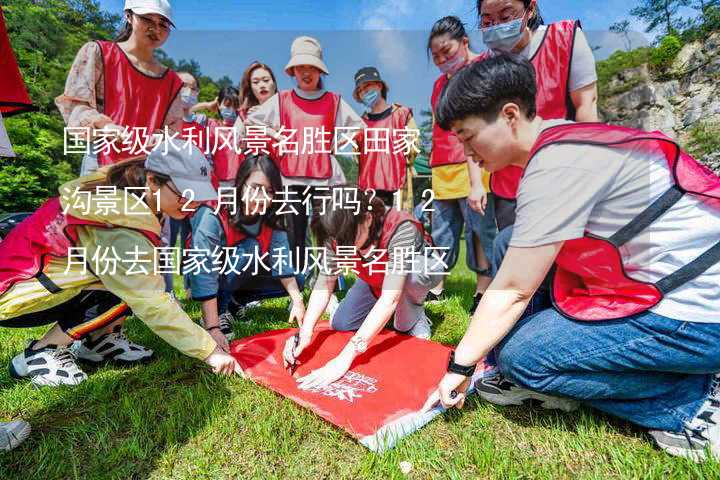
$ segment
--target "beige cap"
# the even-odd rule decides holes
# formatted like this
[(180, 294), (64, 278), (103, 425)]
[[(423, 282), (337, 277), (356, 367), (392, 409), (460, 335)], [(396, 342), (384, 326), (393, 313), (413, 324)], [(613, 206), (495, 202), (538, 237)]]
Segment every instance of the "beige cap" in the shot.
[(316, 67), (324, 73), (329, 74), (328, 69), (323, 60), (322, 48), (318, 40), (307, 36), (301, 36), (294, 40), (291, 47), (291, 57), (289, 63), (285, 66), (285, 71), (288, 75), (292, 75), (292, 68), (301, 65), (310, 65)]

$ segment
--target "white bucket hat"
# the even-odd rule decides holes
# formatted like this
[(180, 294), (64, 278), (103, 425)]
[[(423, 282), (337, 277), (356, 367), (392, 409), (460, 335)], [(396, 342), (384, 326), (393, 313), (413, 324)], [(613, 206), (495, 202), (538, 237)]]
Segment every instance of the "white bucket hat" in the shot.
[(174, 26), (172, 15), (172, 9), (168, 0), (126, 0), (125, 3), (124, 10), (130, 10), (139, 15), (154, 14), (158, 14), (164, 17)]
[(307, 36), (301, 36), (294, 40), (291, 47), (291, 57), (289, 63), (285, 66), (285, 71), (288, 75), (292, 75), (292, 68), (301, 65), (310, 65), (316, 67), (324, 73), (329, 74), (328, 69), (323, 60), (322, 48), (318, 40)]

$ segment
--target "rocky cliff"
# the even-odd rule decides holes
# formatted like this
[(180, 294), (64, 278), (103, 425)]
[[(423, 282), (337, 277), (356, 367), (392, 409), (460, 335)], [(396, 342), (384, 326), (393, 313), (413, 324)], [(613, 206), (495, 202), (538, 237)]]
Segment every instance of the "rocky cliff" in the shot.
[(654, 71), (646, 64), (619, 72), (611, 78), (606, 90), (612, 94), (600, 100), (600, 111), (604, 121), (647, 130), (659, 130), (676, 139), (715, 171), (720, 173), (720, 32), (716, 32), (701, 42), (696, 42), (685, 45), (667, 71)]

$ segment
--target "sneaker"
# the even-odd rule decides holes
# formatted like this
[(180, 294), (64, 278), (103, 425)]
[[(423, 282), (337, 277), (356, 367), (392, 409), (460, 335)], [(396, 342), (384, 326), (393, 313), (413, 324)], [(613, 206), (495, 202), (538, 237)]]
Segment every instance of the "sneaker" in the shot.
[(532, 399), (539, 401), (542, 407), (548, 409), (558, 409), (568, 412), (576, 410), (579, 404), (573, 400), (548, 395), (521, 387), (506, 379), (502, 374), (498, 374), (481, 379), (474, 384), (474, 388), (483, 399), (491, 403), (504, 406), (511, 405), (522, 405), (524, 401)]
[(26, 422), (22, 420), (17, 420), (10, 422), (0, 422), (0, 451), (8, 451), (15, 448), (26, 439), (29, 437), (31, 429), (30, 425)]
[(94, 340), (87, 338), (80, 341), (76, 341), (71, 348), (79, 360), (97, 363), (108, 361), (126, 364), (147, 361), (153, 356), (153, 351), (129, 340), (120, 326), (117, 326), (113, 332), (101, 336)]
[(429, 340), (432, 334), (431, 329), (432, 321), (423, 313), (422, 317), (418, 320), (411, 330), (408, 331), (407, 334), (418, 338)]
[(480, 302), (483, 295), (483, 293), (476, 293), (473, 298), (473, 303), (469, 311), (471, 317), (473, 316)]
[(75, 354), (69, 348), (52, 345), (38, 349), (32, 349), (37, 341), (32, 341), (25, 350), (12, 359), (9, 369), (12, 377), (18, 379), (29, 377), (32, 383), (37, 386), (77, 385), (85, 380), (88, 376), (77, 366)]
[(218, 318), (220, 331), (224, 334), (228, 341), (234, 340), (234, 333), (232, 327), (232, 323), (235, 319), (231, 313), (227, 312), (226, 313), (220, 314)]
[(649, 433), (661, 449), (672, 455), (687, 458), (697, 462), (706, 461), (709, 457), (720, 461), (720, 377), (717, 373), (714, 378), (710, 394), (693, 419), (685, 424), (682, 432), (674, 432), (658, 430), (650, 430)]

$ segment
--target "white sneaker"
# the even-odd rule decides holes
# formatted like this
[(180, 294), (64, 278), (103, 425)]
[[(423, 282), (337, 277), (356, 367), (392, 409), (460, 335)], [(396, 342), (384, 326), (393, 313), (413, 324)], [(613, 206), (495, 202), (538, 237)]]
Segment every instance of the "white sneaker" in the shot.
[(31, 429), (30, 425), (26, 422), (22, 420), (17, 420), (10, 422), (0, 422), (0, 451), (8, 451), (15, 448), (26, 439), (30, 436)]
[(219, 327), (220, 331), (224, 334), (228, 341), (234, 340), (235, 336), (232, 327), (232, 323), (235, 319), (231, 313), (227, 312), (226, 313), (220, 314), (218, 318), (219, 322)]
[(87, 338), (80, 341), (76, 341), (71, 348), (79, 360), (97, 363), (108, 361), (112, 361), (125, 364), (146, 361), (152, 357), (154, 352), (147, 348), (130, 341), (125, 334), (121, 327), (116, 327), (115, 331), (111, 333), (103, 335), (94, 340)]
[(482, 378), (473, 385), (475, 389), (481, 398), (491, 403), (504, 406), (511, 405), (521, 405), (527, 400), (533, 399), (541, 402), (541, 406), (546, 409), (558, 409), (567, 412), (575, 411), (579, 405), (577, 401), (565, 398), (548, 395), (543, 393), (530, 390), (519, 386), (507, 379), (502, 374), (498, 373), (496, 375)]
[(408, 331), (407, 334), (418, 338), (429, 340), (432, 334), (431, 329), (432, 322), (430, 320), (427, 315), (423, 313), (422, 317), (418, 320), (411, 330)]
[(36, 350), (32, 348), (36, 342), (32, 341), (25, 350), (13, 358), (10, 364), (10, 375), (17, 379), (29, 377), (32, 383), (37, 386), (77, 385), (85, 380), (88, 376), (77, 366), (75, 354), (66, 347), (49, 346)]

